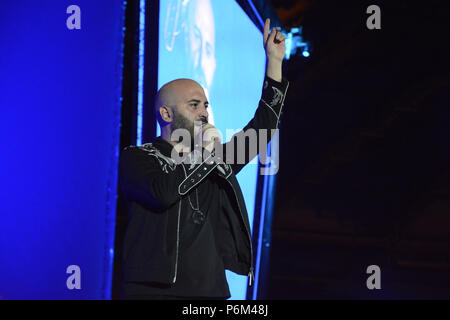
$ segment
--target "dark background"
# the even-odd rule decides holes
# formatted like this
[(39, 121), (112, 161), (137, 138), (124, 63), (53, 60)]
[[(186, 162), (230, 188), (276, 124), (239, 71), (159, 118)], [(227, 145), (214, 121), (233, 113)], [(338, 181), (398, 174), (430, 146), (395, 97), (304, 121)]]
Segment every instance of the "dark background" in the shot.
[[(449, 29), (449, 9), (446, 1), (293, 1), (271, 0), (285, 27), (303, 25), (304, 37), (314, 45), (310, 59), (297, 56), (284, 63), (285, 75), (291, 82), (280, 130), (280, 169), (278, 174), (268, 282), (263, 288), (265, 299), (423, 299), (450, 298), (450, 142), (450, 126)], [(366, 7), (376, 3), (381, 9), (381, 30), (367, 30), (366, 25)], [(366, 268), (373, 263), (381, 268), (381, 290), (368, 290)]]

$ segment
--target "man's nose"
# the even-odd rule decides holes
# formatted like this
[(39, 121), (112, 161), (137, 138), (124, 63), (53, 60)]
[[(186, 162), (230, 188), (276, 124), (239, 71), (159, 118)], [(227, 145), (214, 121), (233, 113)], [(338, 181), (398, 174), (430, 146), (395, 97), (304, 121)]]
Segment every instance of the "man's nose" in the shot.
[(207, 120), (208, 120), (208, 116), (209, 116), (207, 109), (204, 107), (202, 108), (201, 109), (199, 116), (205, 118)]

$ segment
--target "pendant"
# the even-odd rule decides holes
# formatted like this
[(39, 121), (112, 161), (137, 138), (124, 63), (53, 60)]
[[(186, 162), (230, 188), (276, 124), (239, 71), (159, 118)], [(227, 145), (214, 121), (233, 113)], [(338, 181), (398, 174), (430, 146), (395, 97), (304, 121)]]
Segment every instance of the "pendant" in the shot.
[(192, 218), (194, 223), (199, 225), (203, 223), (205, 219), (205, 215), (199, 210), (194, 210), (192, 216)]

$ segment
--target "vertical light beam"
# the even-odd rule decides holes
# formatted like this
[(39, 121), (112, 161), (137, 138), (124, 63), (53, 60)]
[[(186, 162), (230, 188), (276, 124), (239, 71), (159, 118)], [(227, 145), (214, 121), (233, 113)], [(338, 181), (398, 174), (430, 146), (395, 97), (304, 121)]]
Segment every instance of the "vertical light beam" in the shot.
[(144, 59), (145, 37), (145, 0), (140, 0), (139, 26), (139, 41), (138, 64), (138, 85), (137, 108), (137, 134), (136, 145), (142, 145), (143, 114), (143, 110), (144, 74)]

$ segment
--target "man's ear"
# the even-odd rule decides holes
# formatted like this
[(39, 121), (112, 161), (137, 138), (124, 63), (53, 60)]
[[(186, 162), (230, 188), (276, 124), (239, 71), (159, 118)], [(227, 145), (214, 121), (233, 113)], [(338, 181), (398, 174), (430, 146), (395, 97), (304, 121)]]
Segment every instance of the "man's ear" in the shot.
[(173, 120), (173, 114), (171, 108), (168, 107), (164, 105), (159, 108), (159, 112), (162, 119), (166, 122), (172, 122)]

